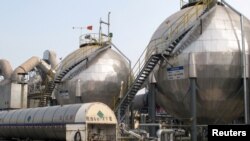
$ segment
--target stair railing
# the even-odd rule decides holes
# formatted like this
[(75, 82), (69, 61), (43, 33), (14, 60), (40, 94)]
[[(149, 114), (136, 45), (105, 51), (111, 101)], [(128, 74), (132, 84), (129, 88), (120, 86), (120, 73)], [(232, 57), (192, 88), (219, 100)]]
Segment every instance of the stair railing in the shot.
[[(210, 8), (210, 5), (215, 1), (213, 0), (199, 0), (194, 6), (188, 10), (181, 16), (176, 20), (169, 26), (168, 30), (165, 31), (162, 35), (162, 37), (164, 37), (167, 43), (167, 45), (171, 43), (179, 36), (183, 34), (183, 32), (184, 32), (192, 26), (192, 23), (200, 17), (206, 9)], [(164, 51), (165, 49), (164, 47), (160, 50)]]
[[(169, 47), (171, 43), (179, 37), (190, 28), (191, 28), (193, 22), (198, 19), (201, 16), (214, 0), (202, 0), (198, 2), (190, 9), (186, 11), (181, 17), (174, 21), (166, 31), (158, 38), (150, 41), (150, 42), (147, 47), (146, 47), (133, 67), (131, 73), (129, 77), (133, 76), (133, 78), (137, 78), (144, 67), (148, 60), (152, 55), (163, 54), (165, 50)], [(133, 84), (132, 82), (128, 87), (128, 91), (130, 89)], [(124, 95), (128, 97), (128, 94)], [(123, 97), (124, 100), (127, 97)], [(122, 99), (121, 102), (125, 102)], [(118, 107), (117, 106), (116, 111)], [(122, 104), (117, 104), (120, 105)]]
[[(146, 48), (144, 50), (135, 64), (132, 68), (132, 70), (130, 76), (133, 76), (133, 78), (136, 78), (142, 69), (146, 62), (146, 58), (147, 59), (152, 55), (157, 54), (161, 54), (168, 46), (172, 42), (179, 36), (189, 28), (190, 28), (191, 22), (199, 18), (200, 14), (210, 5), (213, 0), (202, 0), (198, 2), (197, 2), (195, 6), (190, 9), (184, 14), (174, 22), (171, 24), (167, 31), (165, 31), (161, 37), (150, 41), (150, 42)], [(131, 85), (127, 86), (130, 87)]]

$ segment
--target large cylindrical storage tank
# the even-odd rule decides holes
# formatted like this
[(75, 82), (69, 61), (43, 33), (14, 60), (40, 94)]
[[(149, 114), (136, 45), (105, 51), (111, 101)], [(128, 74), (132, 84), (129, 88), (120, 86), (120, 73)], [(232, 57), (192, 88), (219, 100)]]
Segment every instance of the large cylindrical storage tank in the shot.
[[(191, 85), (189, 77), (190, 56), (192, 56), (196, 69), (197, 79), (196, 77), (197, 91), (197, 118), (199, 123), (213, 124), (220, 123), (227, 123), (242, 116), (244, 111), (243, 77), (242, 52), (241, 26), (240, 17), (236, 12), (227, 7), (220, 4), (207, 12), (208, 15), (201, 20), (199, 25), (190, 36), (187, 37), (177, 52), (180, 52), (168, 58), (168, 60), (161, 63), (154, 72), (157, 82), (157, 96), (156, 94), (157, 103), (169, 113), (177, 118), (186, 119), (191, 118), (191, 104), (190, 100), (191, 94)], [(175, 20), (179, 18), (194, 6), (189, 6), (177, 12), (168, 18), (161, 24), (152, 37), (152, 41), (161, 37), (167, 31), (169, 27)], [(250, 42), (250, 21), (244, 17), (245, 49), (248, 63), (249, 46)], [(169, 71), (173, 67), (178, 67), (185, 73), (182, 77), (174, 79), (170, 78)]]
[(24, 109), (5, 111), (0, 111), (0, 140), (25, 139), (36, 140), (58, 140), (71, 141), (76, 140), (74, 135), (79, 131), (82, 141), (87, 141), (92, 140), (93, 134), (97, 135), (104, 140), (116, 140), (117, 136), (117, 120), (113, 111), (106, 105), (102, 103), (96, 102), (94, 103), (75, 104), (59, 106), (45, 107), (34, 108)]
[[(128, 82), (128, 76), (130, 68), (129, 62), (119, 53), (113, 49), (112, 49), (111, 45), (106, 44), (102, 45), (98, 44), (87, 44), (83, 46), (70, 54), (64, 59), (62, 61), (56, 72), (55, 79), (59, 77), (60, 79), (60, 75), (63, 74), (62, 80), (57, 84), (54, 93), (59, 104), (79, 103), (94, 102), (102, 102), (106, 104), (111, 107), (114, 107), (114, 102), (119, 96), (121, 88), (122, 83), (125, 87)], [(83, 60), (80, 64), (78, 60)], [(103, 50), (101, 50), (106, 47), (109, 47)], [(64, 74), (65, 70), (68, 72)]]

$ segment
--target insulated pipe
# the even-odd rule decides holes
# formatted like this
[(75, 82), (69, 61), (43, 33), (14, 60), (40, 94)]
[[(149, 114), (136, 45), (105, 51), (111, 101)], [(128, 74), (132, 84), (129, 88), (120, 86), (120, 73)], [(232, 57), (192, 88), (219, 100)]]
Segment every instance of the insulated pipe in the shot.
[(13, 70), (9, 62), (10, 61), (8, 61), (4, 59), (0, 59), (0, 75), (1, 75), (5, 78), (3, 79), (7, 79), (11, 78), (11, 73), (12, 75)]
[(52, 73), (54, 72), (49, 70), (51, 70), (49, 65), (44, 61), (41, 59), (37, 57), (35, 57), (33, 56), (24, 63), (15, 69), (13, 73), (12, 72), (11, 80), (15, 82), (16, 81), (18, 81), (18, 74), (21, 73), (27, 73), (33, 69), (34, 67), (39, 66), (45, 73), (49, 73), (52, 72)]
[(120, 127), (122, 131), (135, 137), (140, 140), (143, 140), (143, 137), (141, 135), (134, 132), (130, 130), (126, 130), (125, 128), (125, 124), (123, 122), (122, 124), (121, 122)]
[(47, 56), (48, 54), (47, 58), (48, 56), (48, 60), (51, 66), (52, 69), (53, 67), (53, 69), (57, 66), (58, 62), (56, 53), (54, 51), (50, 50), (46, 50), (44, 53), (44, 58), (46, 54)]

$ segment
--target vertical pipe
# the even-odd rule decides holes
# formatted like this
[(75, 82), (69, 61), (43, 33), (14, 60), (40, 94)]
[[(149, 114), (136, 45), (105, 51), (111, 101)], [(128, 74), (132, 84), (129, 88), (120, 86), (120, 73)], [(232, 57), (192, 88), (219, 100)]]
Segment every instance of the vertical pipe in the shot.
[[(146, 114), (141, 114), (140, 119), (140, 123), (146, 123)], [(144, 126), (145, 127), (141, 127), (142, 130), (146, 130), (146, 127)]]
[(99, 25), (100, 23), (99, 28), (99, 42), (101, 45), (101, 34), (102, 30), (101, 32), (102, 28), (101, 26), (102, 20), (100, 17), (100, 21)]
[[(152, 83), (149, 84), (149, 88), (148, 101), (148, 108), (149, 116), (151, 120), (152, 123), (155, 123), (156, 115), (155, 96), (155, 83), (150, 82)], [(150, 135), (156, 137), (156, 128), (155, 126), (151, 126), (149, 129), (149, 131)]]
[(246, 78), (247, 80), (246, 76), (247, 78), (246, 73), (246, 60), (245, 47), (244, 32), (243, 23), (244, 25), (243, 21), (244, 23), (243, 18), (244, 18), (242, 14), (240, 16), (241, 31), (242, 47), (242, 55), (243, 71), (243, 79), (244, 95), (244, 108), (245, 120), (245, 124), (248, 124), (249, 122), (249, 115), (248, 110), (249, 112), (248, 101), (249, 103), (248, 98), (247, 88), (246, 81), (247, 81)]
[(197, 124), (197, 120), (196, 115), (197, 117), (196, 109), (197, 111), (196, 106), (196, 78), (190, 78), (191, 86), (191, 108), (192, 112), (191, 110), (192, 116), (192, 125), (191, 132), (192, 130), (191, 135), (192, 141), (197, 141), (197, 127), (196, 129)]
[(120, 112), (121, 114), (121, 109), (120, 106), (117, 112), (117, 118), (119, 123), (121, 123), (121, 117)]
[(192, 122), (191, 133), (191, 137), (192, 141), (197, 141), (197, 127), (196, 129), (197, 123), (197, 117), (196, 100), (196, 80), (197, 76), (196, 67), (196, 57), (194, 53), (190, 53), (189, 56), (189, 76), (190, 80), (191, 94), (191, 112)]
[(109, 12), (108, 15), (108, 35), (109, 37), (110, 29), (110, 16), (111, 12)]

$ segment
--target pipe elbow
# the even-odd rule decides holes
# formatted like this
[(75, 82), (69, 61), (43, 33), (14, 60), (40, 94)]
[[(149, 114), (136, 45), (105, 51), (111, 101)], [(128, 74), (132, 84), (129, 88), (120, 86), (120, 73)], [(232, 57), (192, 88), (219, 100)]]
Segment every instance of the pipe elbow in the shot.
[(4, 78), (5, 79), (10, 79), (11, 77), (11, 73), (12, 75), (13, 70), (8, 60), (2, 59), (0, 59), (0, 76), (1, 74)]
[(17, 82), (19, 79), (18, 74), (23, 73), (27, 73), (33, 69), (37, 66), (39, 66), (45, 73), (54, 72), (52, 71), (51, 71), (51, 67), (44, 61), (38, 57), (34, 56), (33, 56), (18, 67), (16, 68), (12, 74), (11, 78), (13, 82)]

